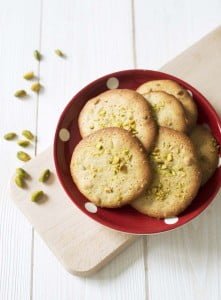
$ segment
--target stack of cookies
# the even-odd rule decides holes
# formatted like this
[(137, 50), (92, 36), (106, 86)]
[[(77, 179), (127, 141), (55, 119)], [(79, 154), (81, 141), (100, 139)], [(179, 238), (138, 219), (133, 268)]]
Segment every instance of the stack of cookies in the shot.
[(191, 95), (176, 82), (169, 80), (154, 80), (145, 83), (138, 87), (137, 91), (126, 89), (109, 90), (88, 101), (81, 111), (79, 118), (79, 127), (82, 139), (73, 151), (70, 168), (73, 180), (83, 195), (98, 206), (108, 208), (116, 208), (128, 204), (140, 212), (152, 217), (161, 218), (176, 216), (186, 209), (195, 197), (201, 185), (205, 184), (213, 174), (218, 164), (218, 148), (215, 140), (208, 129), (196, 124), (197, 118), (197, 108)]

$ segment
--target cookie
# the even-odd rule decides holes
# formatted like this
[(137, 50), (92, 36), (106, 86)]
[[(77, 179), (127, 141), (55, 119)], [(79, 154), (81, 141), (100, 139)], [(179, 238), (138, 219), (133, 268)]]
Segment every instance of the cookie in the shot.
[(124, 89), (113, 90), (107, 91), (88, 101), (81, 111), (79, 118), (79, 127), (82, 138), (90, 134), (99, 129), (109, 127), (118, 127), (123, 128), (129, 131), (140, 140), (148, 152), (152, 147), (157, 134), (157, 130), (156, 123), (153, 118), (150, 105), (147, 102), (142, 95), (132, 90)]
[(192, 131), (190, 135), (190, 137), (193, 143), (194, 144), (198, 154), (199, 162), (202, 173), (202, 180), (201, 185), (205, 184), (213, 174), (218, 164), (218, 159), (219, 159), (217, 142), (216, 141), (210, 132), (207, 128), (199, 125), (195, 127)]
[(146, 152), (141, 143), (137, 138), (132, 136), (128, 131), (120, 128), (106, 128), (97, 131), (80, 141), (74, 150), (71, 161), (70, 168), (72, 177), (76, 185), (83, 195), (98, 206), (102, 207), (113, 208), (120, 207), (130, 202), (143, 193), (149, 184), (151, 179), (151, 168), (147, 157)]
[(191, 141), (185, 134), (162, 126), (159, 130), (159, 135), (154, 149), (150, 156), (153, 170), (153, 181), (145, 193), (131, 204), (135, 209), (142, 213), (152, 217), (161, 218), (176, 216), (186, 209), (196, 195), (200, 186), (201, 180), (201, 174), (196, 153), (195, 148)]
[(164, 92), (149, 92), (151, 93), (143, 94), (144, 97), (152, 107), (153, 114), (156, 120), (159, 125), (183, 132), (187, 131), (187, 125), (185, 113), (182, 104), (173, 96)]
[(184, 108), (187, 121), (188, 131), (195, 126), (197, 119), (198, 114), (196, 105), (193, 99), (188, 92), (177, 83), (175, 81), (169, 80), (155, 80), (153, 81), (149, 81), (143, 84), (137, 88), (137, 92), (144, 94), (153, 91), (163, 91), (174, 96), (175, 97), (181, 102)]

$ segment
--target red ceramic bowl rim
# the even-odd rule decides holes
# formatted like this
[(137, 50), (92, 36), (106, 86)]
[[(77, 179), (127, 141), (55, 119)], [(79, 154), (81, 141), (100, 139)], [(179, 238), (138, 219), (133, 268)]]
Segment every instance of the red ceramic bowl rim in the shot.
[(101, 80), (107, 79), (111, 77), (117, 77), (120, 75), (128, 75), (132, 73), (135, 75), (142, 72), (162, 76), (166, 79), (174, 80), (180, 84), (187, 87), (187, 89), (192, 90), (197, 97), (198, 98), (203, 99), (206, 108), (212, 116), (218, 125), (219, 129), (219, 135), (217, 138), (220, 145), (221, 143), (221, 120), (213, 107), (205, 97), (197, 90), (189, 84), (181, 79), (169, 74), (163, 72), (150, 70), (146, 69), (127, 69), (129, 70), (118, 71), (113, 73), (107, 74), (93, 81), (80, 90), (77, 94), (75, 94), (66, 106), (63, 111), (58, 121), (55, 133), (53, 147), (53, 153), (56, 171), (58, 177), (63, 188), (69, 197), (70, 201), (74, 202), (73, 205), (75, 205), (85, 214), (95, 221), (110, 229), (121, 232), (129, 234), (138, 235), (153, 235), (174, 230), (188, 224), (188, 223), (202, 214), (208, 207), (212, 202), (218, 193), (221, 185), (221, 183), (214, 195), (201, 212), (197, 215), (192, 216), (189, 220), (182, 224), (178, 224), (177, 227), (155, 233), (139, 233), (135, 232), (131, 233), (127, 231), (120, 230), (118, 227), (112, 226), (108, 223), (108, 224), (104, 221), (101, 223), (94, 219), (92, 215), (86, 212), (75, 202), (70, 199), (72, 199), (71, 195), (68, 190), (65, 186), (63, 177), (60, 171), (56, 155), (57, 150), (57, 146), (56, 139), (59, 133), (59, 126), (64, 118), (67, 111), (72, 104), (79, 95), (85, 92), (98, 82)]

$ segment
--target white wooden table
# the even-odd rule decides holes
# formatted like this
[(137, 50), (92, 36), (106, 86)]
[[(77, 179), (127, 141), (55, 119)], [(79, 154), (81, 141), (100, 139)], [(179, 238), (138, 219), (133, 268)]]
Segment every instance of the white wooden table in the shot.
[[(41, 0), (0, 0), (0, 135), (12, 130), (30, 129), (38, 135), (38, 144), (29, 152), (34, 156), (52, 143), (54, 132), (58, 117), (66, 104), (77, 91), (92, 80), (107, 73), (123, 69), (136, 68), (157, 69), (169, 60), (220, 24), (221, 0), (199, 0), (195, 1), (159, 0), (151, 1), (145, 0)], [(1, 138), (0, 143), (0, 300), (46, 300), (123, 299), (132, 300), (136, 299), (167, 300), (179, 299), (198, 300), (206, 299), (217, 300), (221, 299), (221, 233), (220, 222), (221, 202), (217, 201), (201, 216), (190, 224), (176, 231), (160, 235), (140, 238), (100, 272), (89, 278), (81, 278), (71, 275), (64, 270), (31, 227), (29, 223), (13, 205), (8, 194), (8, 182), (11, 174), (19, 163), (15, 157), (17, 148), (14, 144), (4, 142)], [(39, 96), (33, 95), (25, 100), (18, 100), (13, 97), (14, 91), (20, 88), (28, 88), (31, 84), (22, 80), (22, 74), (31, 69), (40, 76), (44, 90)], [(33, 49), (40, 49), (44, 56), (40, 64), (32, 58)], [(62, 59), (54, 55), (54, 48), (61, 48), (67, 55), (67, 59)]]

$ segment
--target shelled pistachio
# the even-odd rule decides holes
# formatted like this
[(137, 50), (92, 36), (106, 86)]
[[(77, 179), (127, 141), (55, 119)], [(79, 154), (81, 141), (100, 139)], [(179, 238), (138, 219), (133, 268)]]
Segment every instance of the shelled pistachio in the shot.
[(27, 147), (31, 144), (30, 143), (28, 140), (20, 140), (16, 143), (20, 146), (23, 147)]
[(29, 161), (31, 159), (30, 155), (25, 152), (21, 151), (18, 151), (17, 154), (17, 158), (22, 161), (25, 162)]
[(7, 140), (14, 140), (17, 136), (17, 134), (13, 132), (8, 132), (10, 133), (6, 133), (4, 136), (4, 139)]
[(22, 133), (23, 136), (29, 140), (33, 140), (34, 138), (34, 136), (30, 130), (23, 130)]
[(26, 179), (31, 176), (26, 172), (28, 171), (26, 171), (22, 168), (17, 168), (16, 171), (16, 175), (21, 177), (25, 179)]
[(42, 87), (40, 83), (38, 82), (34, 83), (31, 85), (31, 90), (37, 93), (39, 93)]
[(51, 174), (50, 170), (49, 169), (45, 169), (47, 170), (44, 170), (41, 174), (39, 178), (39, 181), (44, 183), (45, 182), (48, 180)]
[(28, 72), (24, 74), (23, 77), (24, 79), (29, 80), (33, 79), (35, 77), (34, 72)]
[(14, 94), (15, 97), (19, 98), (23, 98), (23, 97), (27, 96), (27, 94), (25, 90), (17, 90)]
[(36, 49), (33, 53), (34, 57), (37, 61), (39, 61), (43, 58), (42, 57), (41, 53), (37, 50)]
[(42, 199), (43, 195), (44, 197), (44, 192), (41, 190), (40, 190), (33, 192), (31, 195), (31, 201), (36, 202), (37, 202)]

